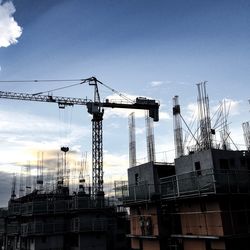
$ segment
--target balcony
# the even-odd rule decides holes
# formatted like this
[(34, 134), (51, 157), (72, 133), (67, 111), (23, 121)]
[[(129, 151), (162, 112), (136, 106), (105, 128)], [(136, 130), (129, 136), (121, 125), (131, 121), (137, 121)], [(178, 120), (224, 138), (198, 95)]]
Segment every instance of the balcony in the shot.
[[(167, 200), (189, 197), (195, 197), (207, 195), (218, 194), (250, 194), (250, 171), (240, 170), (222, 170), (206, 169), (204, 170), (195, 171), (183, 174), (166, 177), (160, 179), (160, 184), (158, 185), (149, 184), (145, 182), (137, 185), (130, 185), (123, 188), (129, 192), (123, 192), (123, 195), (122, 199), (124, 204), (129, 204), (136, 203), (153, 201), (159, 198)], [(156, 194), (155, 190), (160, 190)]]

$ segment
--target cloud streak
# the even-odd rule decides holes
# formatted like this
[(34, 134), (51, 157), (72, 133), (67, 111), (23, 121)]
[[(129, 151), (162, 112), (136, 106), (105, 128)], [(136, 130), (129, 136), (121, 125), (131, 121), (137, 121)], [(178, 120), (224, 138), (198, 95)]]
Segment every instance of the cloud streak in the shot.
[(19, 41), (17, 39), (21, 36), (22, 32), (22, 26), (21, 28), (15, 20), (14, 21), (13, 14), (14, 14), (16, 10), (12, 2), (8, 2), (2, 3), (2, 1), (0, 0), (0, 48), (3, 47), (7, 47), (13, 44), (15, 44)]
[(149, 84), (153, 87), (157, 87), (163, 84), (163, 82), (161, 81), (153, 81)]

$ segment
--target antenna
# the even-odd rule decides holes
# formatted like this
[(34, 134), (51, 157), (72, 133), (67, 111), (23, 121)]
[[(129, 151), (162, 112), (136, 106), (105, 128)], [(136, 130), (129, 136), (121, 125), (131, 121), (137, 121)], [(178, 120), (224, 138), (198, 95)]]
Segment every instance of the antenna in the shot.
[(174, 134), (175, 148), (175, 152), (176, 158), (180, 157), (180, 156), (184, 155), (183, 138), (182, 124), (181, 119), (181, 115), (179, 102), (179, 98), (177, 95), (173, 97), (173, 118)]
[(133, 112), (129, 115), (128, 119), (129, 129), (129, 167), (132, 167), (136, 166), (136, 145), (135, 128), (135, 113)]
[(198, 105), (199, 128), (200, 135), (199, 142), (200, 140), (199, 147), (200, 150), (208, 149), (212, 147), (212, 132), (214, 135), (214, 131), (215, 130), (211, 131), (211, 123), (209, 105), (209, 100), (208, 96), (206, 92), (206, 81), (197, 84), (198, 90), (198, 97), (197, 101)]
[(250, 149), (250, 127), (249, 122), (244, 122), (242, 125), (244, 138), (246, 147), (249, 152)]
[(155, 162), (155, 148), (154, 135), (153, 122), (152, 118), (149, 117), (149, 111), (145, 111), (145, 115), (146, 131), (146, 139), (147, 145), (148, 161), (151, 162)]

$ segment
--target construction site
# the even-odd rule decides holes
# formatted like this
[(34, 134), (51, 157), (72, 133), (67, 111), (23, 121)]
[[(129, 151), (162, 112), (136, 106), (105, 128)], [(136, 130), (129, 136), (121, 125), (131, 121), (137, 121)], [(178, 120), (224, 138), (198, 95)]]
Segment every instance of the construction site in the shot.
[[(67, 155), (70, 150), (68, 146), (61, 146), (55, 173), (49, 185), (45, 185), (42, 155), (37, 162), (37, 174), (31, 182), (30, 170), (26, 168), (26, 174), (21, 175), (19, 182), (20, 186), (19, 195), (17, 195), (17, 175), (13, 176), (10, 199), (7, 208), (0, 209), (0, 246), (5, 250), (150, 250), (250, 250), (250, 127), (248, 121), (242, 124), (246, 146), (245, 150), (234, 149), (235, 144), (231, 138), (228, 123), (229, 110), (225, 102), (222, 102), (217, 111), (217, 120), (213, 126), (211, 120), (208, 95), (206, 89), (206, 82), (197, 84), (198, 93), (197, 102), (197, 129), (193, 132), (182, 115), (178, 96), (173, 97), (173, 127), (175, 150), (175, 162), (159, 161), (155, 158), (154, 122), (159, 122), (159, 102), (145, 97), (138, 97), (132, 100), (93, 77), (82, 80), (80, 84), (86, 83), (94, 88), (94, 100), (46, 95), (0, 91), (0, 98), (21, 101), (31, 101), (55, 103), (62, 109), (67, 106), (80, 105), (86, 106), (88, 112), (92, 117), (92, 169), (91, 178), (84, 173), (84, 162), (79, 169), (76, 188), (72, 189), (67, 162)], [(115, 181), (114, 186), (114, 195), (112, 199), (104, 193), (103, 148), (103, 129), (102, 124), (104, 112), (107, 108), (135, 109), (146, 110), (145, 118), (147, 153), (147, 161), (142, 164), (138, 163), (136, 151), (136, 134), (135, 115), (132, 111), (128, 118), (129, 142), (129, 160), (127, 181)], [(123, 101), (101, 100), (98, 85), (104, 85), (122, 97)], [(187, 128), (189, 139), (183, 137), (183, 123)], [(218, 133), (221, 140), (215, 140)], [(185, 144), (189, 140), (189, 146)]]

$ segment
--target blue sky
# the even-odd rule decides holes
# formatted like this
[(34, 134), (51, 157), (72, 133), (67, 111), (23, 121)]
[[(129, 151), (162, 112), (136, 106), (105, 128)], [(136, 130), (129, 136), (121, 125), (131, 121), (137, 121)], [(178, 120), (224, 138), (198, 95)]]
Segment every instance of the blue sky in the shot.
[[(245, 0), (203, 0), (128, 0), (15, 0), (11, 2), (2, 1), (0, 7), (0, 80), (53, 79), (79, 79), (94, 76), (123, 93), (130, 95), (151, 97), (161, 101), (161, 112), (160, 121), (155, 127), (156, 152), (169, 151), (163, 156), (169, 160), (173, 159), (173, 140), (171, 112), (173, 95), (179, 95), (184, 118), (188, 119), (197, 97), (196, 83), (207, 80), (207, 88), (210, 98), (211, 109), (214, 110), (220, 100), (226, 98), (231, 100), (230, 125), (232, 137), (237, 144), (243, 144), (241, 123), (249, 120), (250, 42), (250, 2)], [(79, 153), (91, 150), (90, 118), (84, 108), (76, 107), (61, 114), (57, 107), (51, 104), (18, 102), (1, 100), (0, 104), (1, 128), (0, 135), (1, 141), (0, 150), (1, 164), (2, 178), (17, 166), (35, 158), (36, 152), (42, 151), (50, 157), (62, 143), (66, 143)], [(125, 178), (128, 161), (128, 143), (127, 112), (105, 110), (104, 123), (104, 144), (106, 163), (104, 175), (108, 182), (117, 179)], [(16, 91), (32, 93), (55, 88), (69, 83), (2, 83), (0, 85), (0, 91)], [(138, 158), (146, 157), (145, 142), (145, 134), (143, 114), (138, 114), (136, 122), (137, 126), (137, 146)], [(92, 97), (92, 88), (83, 85), (71, 89), (55, 92), (54, 95), (81, 97)], [(106, 89), (100, 88), (102, 99), (113, 94)], [(9, 195), (9, 187), (2, 196), (5, 203)], [(3, 37), (10, 41), (8, 46), (1, 44)], [(62, 116), (72, 116), (69, 126), (69, 119), (60, 120)], [(13, 21), (12, 16), (17, 26), (9, 26)], [(4, 19), (3, 13), (9, 13)]]

